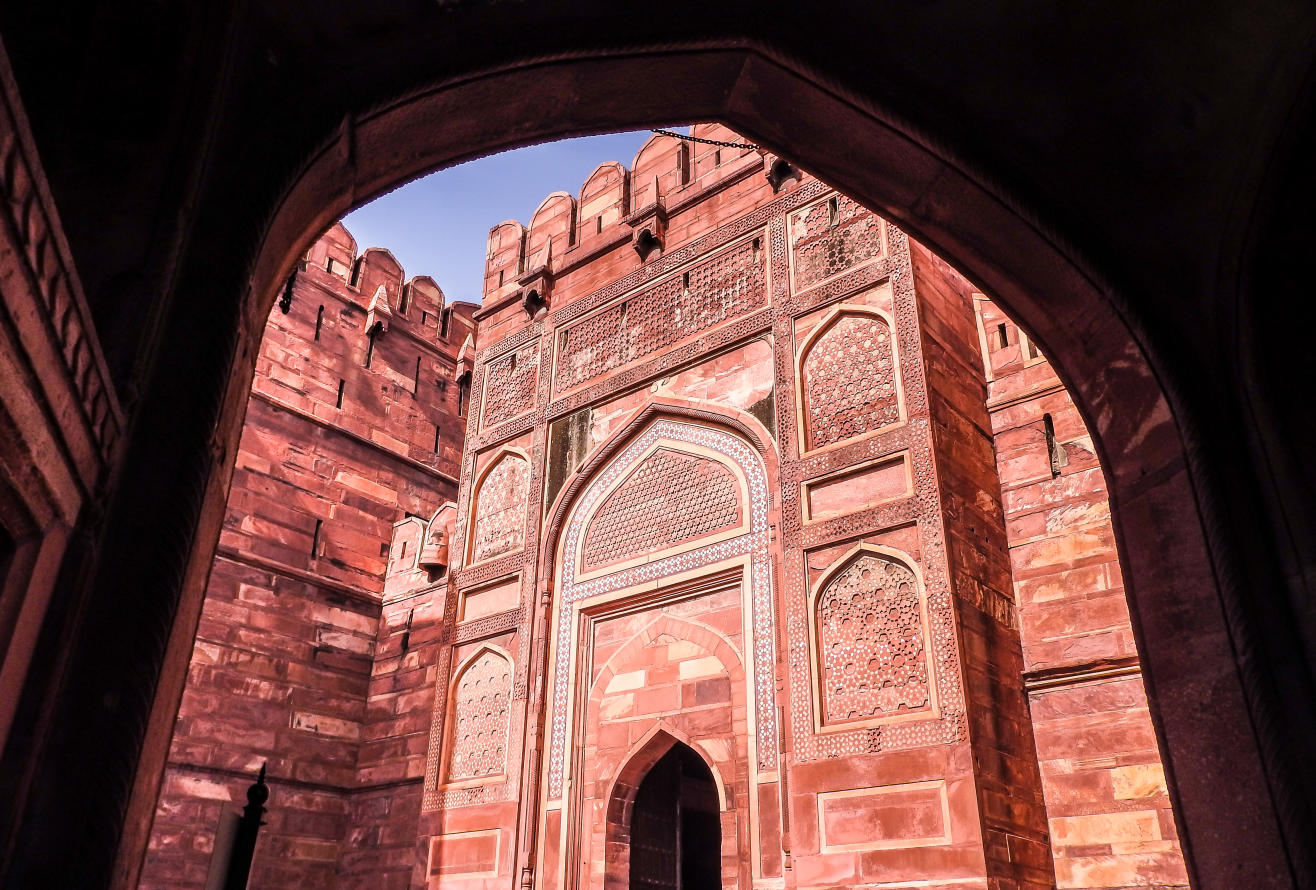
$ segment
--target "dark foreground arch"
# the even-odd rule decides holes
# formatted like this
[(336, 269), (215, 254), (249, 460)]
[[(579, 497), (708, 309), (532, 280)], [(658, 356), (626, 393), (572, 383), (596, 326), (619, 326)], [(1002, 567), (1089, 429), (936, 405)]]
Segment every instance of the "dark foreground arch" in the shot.
[[(478, 11), (453, 15), (404, 38), (410, 49), (426, 34), (445, 47), (463, 40), (491, 48), (489, 35), (530, 12), (553, 21), (541, 40), (560, 43), (551, 54), (513, 41), (495, 56), (398, 62), (357, 58), (355, 102), (316, 96), (315, 114), (290, 112), (303, 129), (287, 150), (266, 144), (283, 168), (261, 156), (262, 123), (282, 134), (275, 102), (248, 116), (221, 95), (187, 212), (193, 214), (162, 287), (158, 334), (138, 375), (134, 430), (102, 528), (90, 531), (80, 582), (74, 565), (60, 615), (44, 639), (62, 645), (26, 693), (21, 745), (11, 744), (4, 762), (22, 792), (6, 815), (7, 878), (19, 886), (98, 886), (110, 879), (129, 887), (140, 863), (215, 541), (263, 321), (282, 282), (308, 240), (352, 206), (425, 171), (499, 149), (562, 136), (698, 119), (720, 119), (901, 224), (999, 299), (1052, 356), (1092, 431), (1105, 469), (1144, 672), (1194, 884), (1199, 888), (1295, 886), (1303, 878), (1310, 787), (1298, 757), (1312, 710), (1308, 679), (1294, 647), (1271, 540), (1238, 530), (1259, 507), (1255, 487), (1228, 481), (1236, 449), (1219, 443), (1210, 422), (1238, 423), (1148, 319), (1151, 296), (1112, 282), (1139, 281), (1124, 253), (1089, 262), (1055, 229), (1041, 224), (1023, 189), (992, 184), (988, 152), (960, 156), (879, 105), (876, 85), (802, 60), (788, 34), (758, 40), (724, 22), (725, 40), (697, 44), (618, 16), (611, 27), (634, 28), (631, 48), (580, 38), (536, 3), (496, 20)], [(240, 97), (263, 65), (244, 56), (213, 71)], [(406, 20), (380, 22), (403, 40)], [(113, 281), (94, 289), (112, 308)], [(1290, 711), (1277, 695), (1281, 680), (1289, 683)], [(836, 33), (854, 25), (843, 16), (829, 25)], [(107, 321), (101, 334), (113, 346), (118, 336)], [(94, 212), (69, 200), (67, 215)], [(250, 123), (237, 133), (225, 115)], [(1072, 222), (1065, 232), (1096, 233)]]

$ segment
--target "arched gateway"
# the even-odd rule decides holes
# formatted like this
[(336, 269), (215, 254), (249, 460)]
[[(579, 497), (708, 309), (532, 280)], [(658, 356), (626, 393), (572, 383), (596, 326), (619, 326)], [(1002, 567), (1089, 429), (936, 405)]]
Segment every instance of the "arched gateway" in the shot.
[(747, 886), (761, 835), (759, 795), (775, 795), (777, 752), (774, 612), (769, 554), (769, 484), (757, 435), (747, 436), (717, 415), (677, 416), (646, 412), (602, 447), (565, 496), (566, 511), (557, 547), (545, 744), (542, 854), (555, 886), (625, 888)]

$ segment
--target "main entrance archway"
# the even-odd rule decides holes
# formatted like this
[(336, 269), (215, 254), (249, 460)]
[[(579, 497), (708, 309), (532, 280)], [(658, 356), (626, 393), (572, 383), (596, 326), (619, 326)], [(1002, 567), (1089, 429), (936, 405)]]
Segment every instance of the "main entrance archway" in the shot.
[(637, 790), (631, 809), (629, 879), (630, 890), (710, 890), (721, 886), (720, 863), (720, 831), (717, 788), (709, 768), (691, 748), (678, 742), (650, 769)]

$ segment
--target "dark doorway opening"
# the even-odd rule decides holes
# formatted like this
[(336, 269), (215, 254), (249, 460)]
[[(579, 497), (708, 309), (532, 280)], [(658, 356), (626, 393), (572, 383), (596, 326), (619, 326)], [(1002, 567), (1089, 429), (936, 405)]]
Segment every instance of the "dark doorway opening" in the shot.
[(721, 837), (717, 789), (709, 768), (689, 746), (677, 743), (653, 766), (638, 788), (632, 813), (630, 864), (630, 887), (634, 890), (716, 890), (721, 887), (720, 864)]

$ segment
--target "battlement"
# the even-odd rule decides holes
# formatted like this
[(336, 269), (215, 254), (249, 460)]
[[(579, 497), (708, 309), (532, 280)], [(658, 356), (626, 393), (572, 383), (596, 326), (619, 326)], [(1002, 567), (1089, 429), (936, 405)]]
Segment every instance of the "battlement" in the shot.
[(367, 311), (386, 309), (389, 324), (425, 341), (457, 349), (474, 329), (473, 315), (479, 306), (467, 301), (449, 301), (436, 281), (428, 275), (418, 275), (408, 279), (401, 264), (388, 249), (371, 246), (358, 254), (356, 240), (342, 223), (337, 222), (318, 238), (305, 254), (305, 273), (346, 300)]
[[(515, 293), (540, 272), (557, 273), (576, 256), (585, 256), (625, 239), (642, 236), (658, 217), (664, 225), (666, 213), (690, 201), (720, 182), (770, 162), (761, 150), (704, 144), (655, 133), (641, 148), (629, 168), (617, 161), (603, 162), (589, 175), (575, 196), (561, 190), (548, 195), (531, 216), (528, 226), (511, 219), (494, 226), (489, 233), (483, 293), (486, 308)], [(692, 124), (690, 136), (724, 142), (743, 142), (741, 135), (719, 123)], [(709, 227), (718, 225), (744, 212), (740, 207), (728, 207), (723, 220), (715, 210), (705, 222)]]

